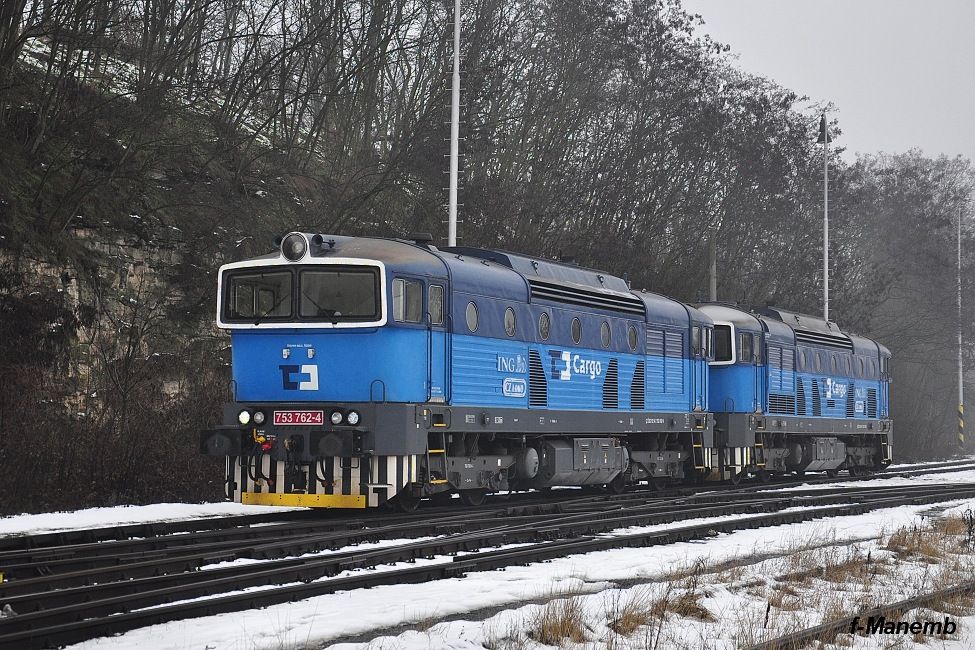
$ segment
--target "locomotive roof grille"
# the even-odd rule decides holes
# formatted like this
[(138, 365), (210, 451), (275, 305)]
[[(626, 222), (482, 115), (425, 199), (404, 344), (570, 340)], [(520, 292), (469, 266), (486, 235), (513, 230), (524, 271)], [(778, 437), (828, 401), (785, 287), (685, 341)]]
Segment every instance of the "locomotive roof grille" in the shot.
[(794, 329), (797, 343), (804, 343), (836, 348), (850, 351), (854, 351), (854, 344), (848, 337), (806, 330)]
[(541, 299), (581, 306), (627, 313), (645, 317), (646, 313), (643, 302), (635, 296), (605, 292), (600, 292), (576, 286), (528, 278), (532, 299)]

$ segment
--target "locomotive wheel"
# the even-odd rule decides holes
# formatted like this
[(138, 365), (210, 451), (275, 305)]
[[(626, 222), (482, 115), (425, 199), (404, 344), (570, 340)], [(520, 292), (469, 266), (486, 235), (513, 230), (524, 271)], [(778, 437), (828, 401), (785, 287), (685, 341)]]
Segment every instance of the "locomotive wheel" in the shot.
[(461, 501), (468, 506), (474, 506), (474, 507), (482, 505), (485, 501), (487, 492), (483, 490), (475, 489), (473, 490), (462, 490), (459, 492)]
[(832, 470), (827, 470), (825, 475), (829, 478), (836, 478), (838, 475), (838, 470), (834, 469)]
[(770, 472), (766, 470), (760, 470), (757, 472), (757, 476), (760, 482), (765, 483), (769, 483), (772, 477)]
[(732, 474), (729, 480), (732, 485), (739, 485), (743, 478), (747, 477), (747, 470), (743, 470), (740, 472)]

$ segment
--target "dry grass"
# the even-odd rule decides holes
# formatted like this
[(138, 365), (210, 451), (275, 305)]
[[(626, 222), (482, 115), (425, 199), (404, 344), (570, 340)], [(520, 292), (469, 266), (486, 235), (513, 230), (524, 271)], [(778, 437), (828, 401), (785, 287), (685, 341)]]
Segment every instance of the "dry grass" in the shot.
[(685, 574), (683, 578), (673, 583), (673, 589), (668, 588), (667, 592), (653, 604), (651, 610), (661, 616), (666, 612), (670, 612), (680, 616), (692, 618), (707, 622), (712, 622), (716, 620), (713, 614), (700, 603), (701, 599), (710, 596), (709, 592), (703, 588), (702, 577), (706, 575), (704, 562), (696, 566), (694, 571)]
[(607, 611), (608, 627), (615, 633), (624, 637), (629, 637), (642, 627), (650, 626), (655, 620), (660, 618), (662, 613), (655, 607), (656, 601), (651, 590), (641, 589), (630, 594), (626, 601), (621, 603), (618, 597)]
[(946, 551), (944, 543), (945, 534), (934, 529), (915, 525), (907, 527), (902, 527), (896, 530), (888, 537), (884, 548), (896, 554), (899, 559), (906, 560), (936, 562), (943, 558)]
[(775, 590), (769, 598), (767, 602), (774, 608), (781, 611), (798, 611), (803, 609), (803, 599), (800, 593), (788, 585)]
[(581, 643), (586, 640), (587, 625), (585, 612), (579, 598), (564, 598), (551, 601), (542, 607), (531, 620), (529, 636), (536, 641), (543, 644), (557, 646), (563, 645), (567, 641)]

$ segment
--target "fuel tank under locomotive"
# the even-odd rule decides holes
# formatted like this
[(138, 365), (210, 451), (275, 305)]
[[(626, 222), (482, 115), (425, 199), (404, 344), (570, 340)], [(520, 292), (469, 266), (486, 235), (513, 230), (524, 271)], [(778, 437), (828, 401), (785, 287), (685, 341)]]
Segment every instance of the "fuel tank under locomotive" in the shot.
[(447, 459), (446, 480), (457, 489), (535, 489), (558, 486), (605, 485), (629, 468), (629, 453), (617, 438), (605, 437), (566, 438), (556, 437), (545, 437), (534, 440), (524, 447), (520, 441), (498, 441), (494, 448), (480, 449), (476, 455), (468, 455), (460, 448), (451, 449)]

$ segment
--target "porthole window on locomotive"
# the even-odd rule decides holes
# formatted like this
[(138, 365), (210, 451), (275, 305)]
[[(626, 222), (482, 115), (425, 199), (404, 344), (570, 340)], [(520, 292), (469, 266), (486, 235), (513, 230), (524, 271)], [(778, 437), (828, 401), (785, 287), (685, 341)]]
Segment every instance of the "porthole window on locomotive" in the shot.
[(582, 330), (582, 326), (581, 322), (579, 318), (573, 318), (571, 325), (571, 333), (572, 339), (575, 344), (579, 344), (581, 340)]
[(611, 329), (609, 323), (605, 321), (601, 324), (600, 331), (600, 336), (601, 342), (603, 347), (609, 347), (611, 340)]
[(516, 327), (516, 319), (514, 311), (510, 306), (505, 310), (504, 319), (504, 325), (507, 336), (512, 337), (514, 336)]
[(631, 325), (628, 330), (628, 343), (631, 351), (636, 352), (638, 344), (637, 332), (635, 327)]
[(543, 312), (540, 316), (538, 325), (539, 329), (539, 335), (542, 340), (546, 340), (549, 338), (551, 325), (550, 317), (547, 312)]
[(475, 332), (478, 326), (478, 312), (474, 302), (470, 302), (466, 309), (466, 322), (470, 332)]

